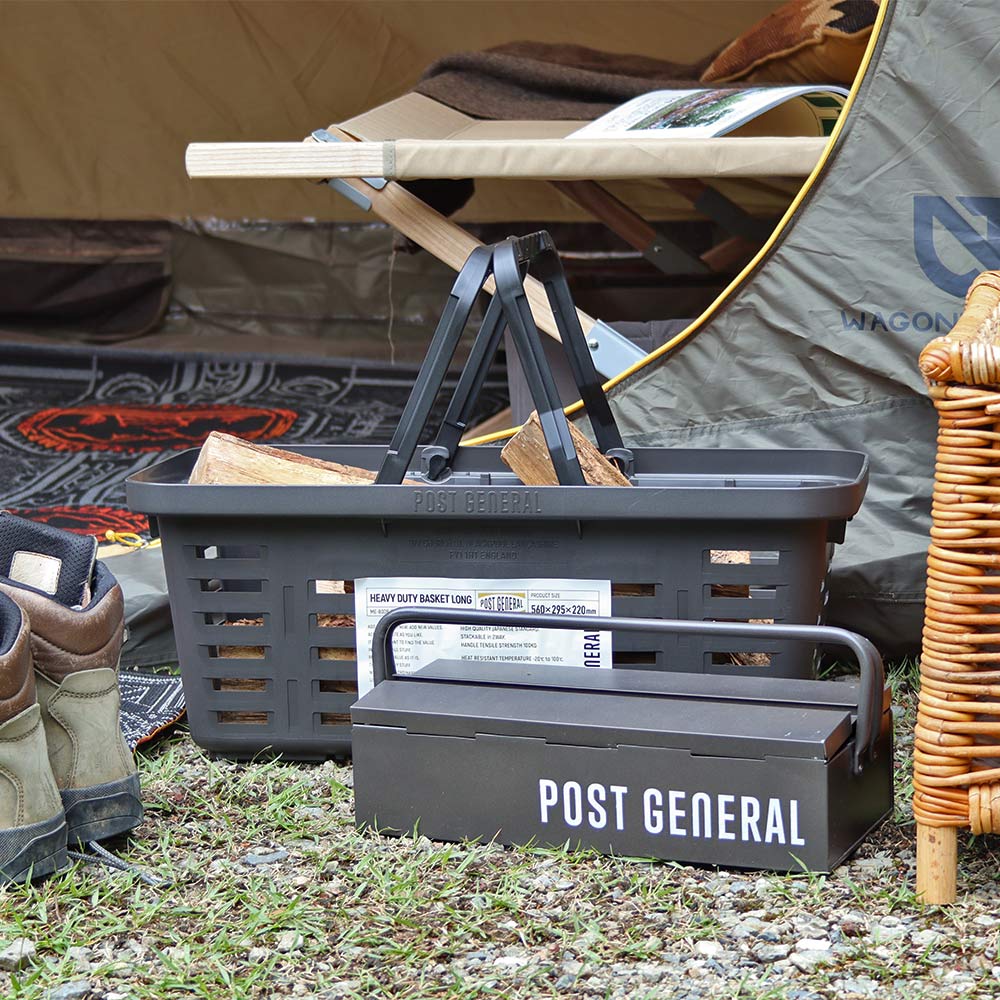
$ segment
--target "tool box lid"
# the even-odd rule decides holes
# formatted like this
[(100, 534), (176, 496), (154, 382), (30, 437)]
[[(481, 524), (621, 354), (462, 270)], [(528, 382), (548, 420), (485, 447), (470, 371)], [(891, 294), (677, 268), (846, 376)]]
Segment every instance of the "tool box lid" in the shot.
[[(778, 756), (830, 760), (853, 735), (860, 686), (852, 682), (824, 682), (628, 670), (478, 663), (438, 660), (410, 676), (397, 676), (376, 686), (351, 708), (352, 724), (405, 728), (408, 732), (469, 738), (484, 735), (544, 738), (549, 743), (597, 747), (629, 745), (675, 748), (709, 756), (752, 757)], [(888, 690), (883, 697), (883, 712), (889, 709)]]

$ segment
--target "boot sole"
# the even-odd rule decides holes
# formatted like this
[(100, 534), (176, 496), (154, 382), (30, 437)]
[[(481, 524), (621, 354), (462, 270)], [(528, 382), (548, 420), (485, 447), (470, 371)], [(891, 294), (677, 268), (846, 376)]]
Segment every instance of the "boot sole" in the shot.
[(21, 883), (51, 874), (67, 865), (67, 826), (64, 815), (60, 813), (51, 819), (22, 827), (9, 828), (0, 832), (0, 857), (5, 859), (0, 865), (0, 884)]
[(138, 775), (133, 774), (123, 779), (84, 788), (61, 790), (61, 795), (66, 816), (68, 842), (72, 845), (102, 840), (127, 832), (135, 827), (142, 821), (143, 811)]

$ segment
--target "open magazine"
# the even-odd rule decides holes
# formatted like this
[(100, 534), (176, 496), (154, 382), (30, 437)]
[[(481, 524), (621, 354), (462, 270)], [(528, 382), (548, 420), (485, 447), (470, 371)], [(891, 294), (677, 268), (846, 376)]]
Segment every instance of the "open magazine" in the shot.
[(816, 86), (764, 86), (738, 90), (718, 89), (658, 90), (632, 99), (571, 134), (566, 138), (595, 138), (617, 136), (653, 137), (660, 136), (702, 138), (728, 134), (782, 136), (796, 135), (821, 136), (830, 135), (849, 92), (845, 88), (831, 85)]

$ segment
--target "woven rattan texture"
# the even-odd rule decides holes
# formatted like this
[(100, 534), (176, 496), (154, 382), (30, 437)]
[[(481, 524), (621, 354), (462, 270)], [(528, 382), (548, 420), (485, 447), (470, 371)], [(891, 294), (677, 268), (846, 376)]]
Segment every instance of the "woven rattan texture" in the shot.
[(1000, 389), (950, 385), (931, 385), (929, 390), (940, 416), (921, 669), (921, 689), (915, 742), (914, 811), (917, 820), (928, 825), (970, 827), (974, 833), (1000, 831)]
[(1000, 297), (1000, 272), (984, 272), (971, 284), (962, 317), (948, 336), (931, 341), (921, 354), (920, 366), (939, 417), (921, 668), (921, 688), (915, 738), (914, 777), (914, 815), (920, 825), (969, 828), (974, 834), (1000, 832), (1000, 349), (997, 344)]

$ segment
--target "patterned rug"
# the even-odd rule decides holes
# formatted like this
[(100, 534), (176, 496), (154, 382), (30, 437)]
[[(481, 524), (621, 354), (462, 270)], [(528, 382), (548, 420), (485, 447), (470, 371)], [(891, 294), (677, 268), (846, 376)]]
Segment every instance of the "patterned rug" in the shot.
[(119, 672), (119, 683), (121, 694), (121, 728), (129, 747), (134, 751), (138, 745), (150, 742), (181, 719), (185, 711), (185, 703), (180, 676), (124, 669)]
[[(4, 471), (0, 487), (0, 507), (80, 533), (93, 533), (103, 540), (107, 530), (147, 532), (146, 519), (126, 509), (124, 478), (176, 451), (199, 446), (213, 429), (254, 441), (311, 444), (389, 441), (412, 386), (417, 370), (361, 362), (238, 356), (221, 358), (199, 355), (162, 355), (111, 349), (0, 345), (0, 462)], [(481, 395), (476, 420), (483, 420), (507, 405), (505, 380), (491, 376)], [(436, 428), (448, 399), (439, 400), (431, 425)]]
[[(213, 429), (254, 441), (310, 444), (389, 441), (416, 376), (416, 369), (299, 358), (181, 356), (106, 349), (0, 345), (0, 508), (104, 540), (106, 531), (147, 533), (147, 520), (125, 506), (124, 478), (173, 452), (199, 446)], [(131, 748), (152, 740), (184, 715), (184, 698), (179, 677), (136, 670), (121, 670), (122, 729)], [(507, 406), (505, 379), (490, 378), (481, 396), (477, 421)], [(443, 417), (446, 400), (438, 400), (431, 428)]]

